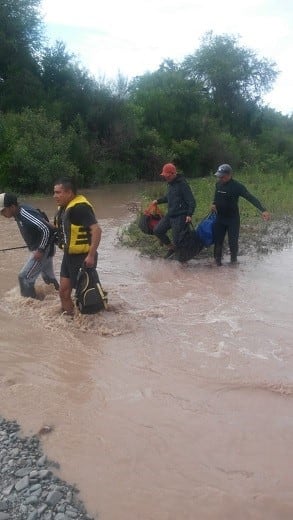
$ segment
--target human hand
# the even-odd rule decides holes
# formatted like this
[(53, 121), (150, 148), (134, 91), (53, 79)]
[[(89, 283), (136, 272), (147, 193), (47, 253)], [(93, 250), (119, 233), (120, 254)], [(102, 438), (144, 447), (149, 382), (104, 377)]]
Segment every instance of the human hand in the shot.
[(157, 205), (158, 204), (157, 199), (156, 199), (152, 201), (152, 204)]
[(263, 220), (267, 221), (270, 220), (271, 215), (270, 214), (268, 211), (264, 211), (263, 213), (262, 211), (262, 216)]
[(191, 223), (192, 219), (192, 217), (190, 216), (186, 216), (186, 218), (185, 222), (187, 223)]
[(33, 256), (36, 261), (40, 261), (42, 259), (44, 252), (39, 250), (36, 250), (33, 254)]
[(213, 204), (211, 206), (211, 212), (216, 213), (217, 211), (216, 206), (217, 205)]
[(95, 255), (88, 254), (84, 261), (85, 266), (89, 268), (94, 266), (95, 262)]

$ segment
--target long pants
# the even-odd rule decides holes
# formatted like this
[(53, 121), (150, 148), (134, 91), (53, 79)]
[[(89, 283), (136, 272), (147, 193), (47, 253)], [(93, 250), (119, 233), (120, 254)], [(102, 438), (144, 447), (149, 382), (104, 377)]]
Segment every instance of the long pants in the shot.
[(41, 260), (35, 260), (32, 254), (19, 273), (18, 277), (21, 295), (25, 297), (30, 297), (35, 298), (36, 294), (34, 285), (39, 275), (41, 275), (45, 283), (48, 284), (53, 283), (57, 290), (58, 283), (55, 277), (53, 265), (53, 256), (49, 256), (52, 254), (52, 246), (49, 246), (45, 251), (43, 256)]
[(179, 215), (181, 216), (172, 217), (164, 216), (155, 227), (153, 231), (154, 235), (159, 239), (161, 243), (168, 246), (172, 243), (166, 233), (171, 229), (172, 231), (172, 241), (175, 248), (178, 248), (180, 244), (180, 240), (182, 235), (182, 232), (186, 226), (186, 215)]
[(214, 256), (217, 261), (221, 261), (222, 256), (223, 252), (223, 245), (226, 233), (228, 234), (228, 240), (230, 251), (231, 261), (236, 261), (238, 252), (238, 244), (240, 225), (240, 219), (237, 215), (237, 217), (227, 218), (217, 218), (215, 225), (214, 231), (215, 235)]

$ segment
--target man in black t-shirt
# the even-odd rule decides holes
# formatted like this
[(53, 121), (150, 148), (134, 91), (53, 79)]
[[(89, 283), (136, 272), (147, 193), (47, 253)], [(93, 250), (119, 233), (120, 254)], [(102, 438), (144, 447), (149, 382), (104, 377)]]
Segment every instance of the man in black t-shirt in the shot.
[(259, 200), (249, 192), (245, 186), (232, 178), (232, 167), (228, 164), (221, 164), (215, 174), (218, 180), (215, 190), (214, 199), (211, 208), (217, 215), (214, 232), (215, 232), (215, 238), (214, 255), (217, 266), (222, 266), (222, 254), (224, 239), (227, 232), (232, 264), (237, 264), (238, 244), (240, 225), (240, 217), (238, 203), (239, 197), (243, 197), (254, 206), (261, 211), (263, 220), (270, 220), (270, 213), (265, 209)]
[(80, 267), (96, 267), (97, 263), (97, 251), (101, 238), (101, 229), (98, 223), (92, 206), (88, 200), (82, 195), (77, 195), (75, 184), (71, 179), (61, 178), (56, 181), (54, 187), (54, 198), (58, 205), (58, 210), (55, 220), (55, 224), (58, 230), (58, 244), (64, 253), (61, 266), (60, 277), (60, 288), (59, 292), (62, 306), (62, 310), (68, 314), (73, 314), (74, 306), (71, 296), (72, 291), (76, 286), (77, 277)]

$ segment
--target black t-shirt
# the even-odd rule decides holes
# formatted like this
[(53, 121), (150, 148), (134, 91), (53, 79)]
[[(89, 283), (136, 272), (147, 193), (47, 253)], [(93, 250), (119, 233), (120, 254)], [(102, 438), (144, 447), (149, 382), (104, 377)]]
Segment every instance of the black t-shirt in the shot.
[(92, 225), (97, 223), (97, 220), (93, 210), (88, 204), (84, 203), (78, 203), (78, 204), (74, 206), (70, 209), (70, 213), (69, 218), (70, 222), (75, 225), (80, 225), (86, 228), (88, 228)]
[(227, 183), (222, 183), (218, 182), (216, 185), (214, 199), (213, 203), (216, 205), (218, 217), (230, 218), (231, 217), (239, 217), (239, 212), (238, 203), (239, 197), (243, 197), (245, 199), (262, 212), (266, 210), (265, 209), (257, 198), (250, 193), (244, 185), (234, 179), (230, 179)]

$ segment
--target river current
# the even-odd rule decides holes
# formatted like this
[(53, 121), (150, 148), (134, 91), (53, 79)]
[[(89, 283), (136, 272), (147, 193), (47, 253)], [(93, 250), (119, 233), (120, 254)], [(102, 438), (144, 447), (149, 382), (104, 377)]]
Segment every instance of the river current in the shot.
[[(139, 199), (140, 187), (120, 185), (84, 192), (94, 206), (103, 234), (99, 250), (98, 272), (103, 286), (109, 296), (109, 310), (93, 316), (76, 316), (72, 322), (60, 314), (59, 298), (53, 288), (37, 282), (38, 300), (20, 298), (17, 275), (28, 254), (25, 249), (0, 253), (0, 398), (0, 414), (9, 419), (17, 419), (25, 435), (35, 434), (45, 425), (53, 426), (53, 431), (41, 439), (47, 457), (60, 463), (60, 476), (77, 486), (90, 514), (104, 520), (293, 520), (293, 476), (291, 455), (293, 451), (293, 319), (293, 249), (288, 247), (264, 256), (241, 256), (238, 267), (214, 267), (212, 259), (199, 256), (185, 265), (160, 259), (153, 260), (140, 256), (138, 252), (121, 247), (117, 238), (118, 231), (135, 217), (131, 211)], [(15, 221), (0, 217), (0, 248), (20, 246), (22, 242)], [(25, 200), (46, 211), (51, 218), (56, 210), (52, 197)], [(57, 275), (60, 267), (61, 254), (58, 250), (54, 260)]]

